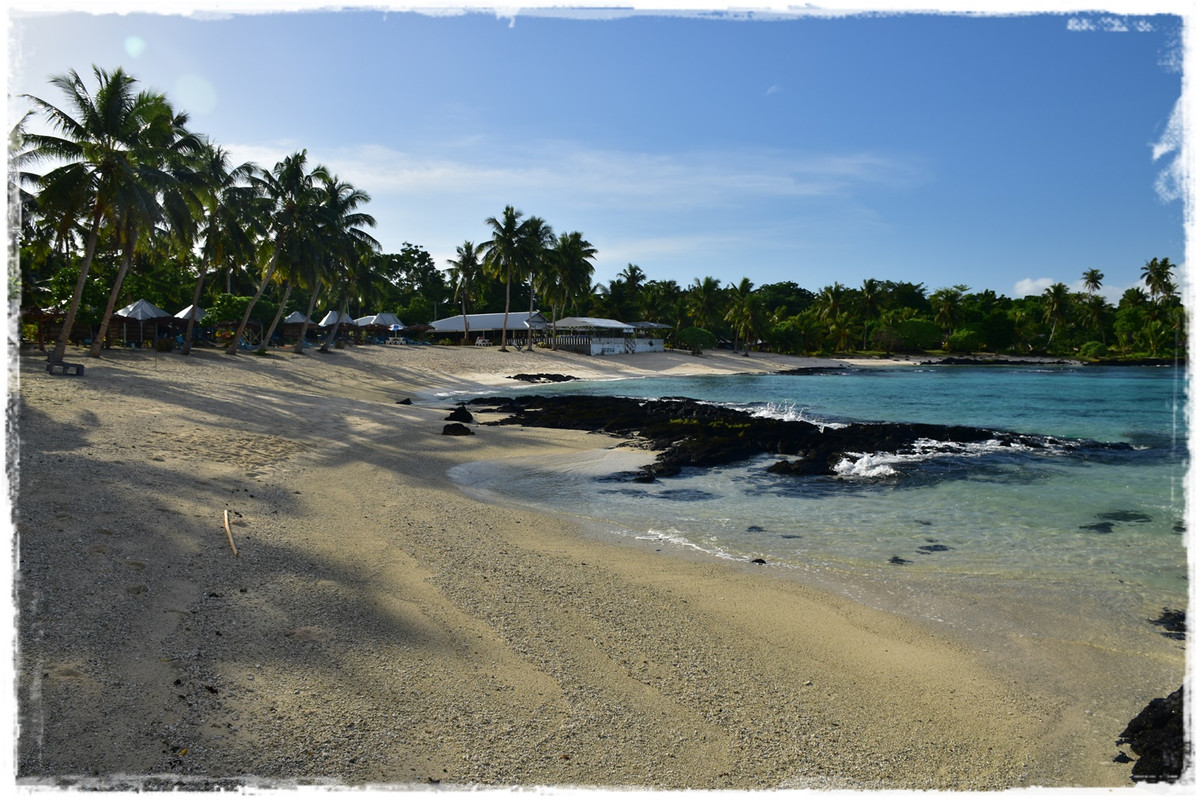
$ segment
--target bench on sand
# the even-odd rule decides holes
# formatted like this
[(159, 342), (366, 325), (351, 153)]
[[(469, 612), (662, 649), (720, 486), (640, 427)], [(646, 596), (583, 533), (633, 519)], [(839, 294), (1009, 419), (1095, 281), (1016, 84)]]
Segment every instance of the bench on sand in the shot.
[(82, 376), (84, 373), (84, 365), (77, 363), (63, 362), (51, 362), (47, 363), (47, 372), (50, 374), (59, 373), (65, 375), (78, 375)]

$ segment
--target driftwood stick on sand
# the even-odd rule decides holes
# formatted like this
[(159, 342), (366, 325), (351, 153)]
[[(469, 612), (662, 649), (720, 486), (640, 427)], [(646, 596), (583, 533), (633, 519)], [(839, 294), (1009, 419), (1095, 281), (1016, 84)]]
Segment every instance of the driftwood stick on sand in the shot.
[(228, 509), (224, 509), (224, 528), (231, 548), (234, 555), (237, 556), (238, 552), (233, 540), (229, 520), (229, 513)]

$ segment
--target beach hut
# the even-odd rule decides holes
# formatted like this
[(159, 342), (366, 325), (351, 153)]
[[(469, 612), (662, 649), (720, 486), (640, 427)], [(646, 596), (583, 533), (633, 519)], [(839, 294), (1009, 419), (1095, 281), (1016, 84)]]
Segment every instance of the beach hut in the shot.
[[(175, 314), (174, 317), (180, 320), (186, 321), (192, 312), (193, 306), (189, 305)], [(206, 311), (196, 306), (194, 318), (196, 322), (203, 320), (206, 315)]]
[(397, 333), (404, 329), (404, 325), (395, 314), (388, 312), (382, 312), (374, 315), (364, 316), (354, 320), (355, 324), (361, 329), (365, 330), (378, 341), (383, 342), (389, 334)]
[[(139, 343), (148, 341), (146, 337), (147, 323), (152, 323), (149, 329), (156, 340), (157, 336), (159, 323), (169, 324), (174, 318), (171, 314), (144, 299), (140, 299), (114, 313), (113, 319), (121, 324), (122, 340), (134, 347)], [(129, 335), (131, 324), (136, 322), (137, 338), (131, 341)], [(111, 324), (109, 333), (113, 332)]]
[[(321, 327), (330, 327), (339, 322), (339, 312), (333, 311), (329, 311), (325, 317), (317, 324)], [(357, 325), (356, 320), (343, 312), (340, 316), (340, 324), (346, 326), (351, 326), (353, 327)]]

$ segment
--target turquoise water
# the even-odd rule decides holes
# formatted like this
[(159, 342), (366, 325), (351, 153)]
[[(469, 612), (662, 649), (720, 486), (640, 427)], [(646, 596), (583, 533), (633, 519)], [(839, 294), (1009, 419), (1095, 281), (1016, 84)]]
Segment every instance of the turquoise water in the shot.
[(1164, 606), (1186, 606), (1187, 564), (1183, 484), (1186, 468), (1185, 374), (1174, 368), (976, 367), (942, 366), (852, 369), (832, 374), (711, 376), (541, 385), (522, 393), (581, 393), (643, 397), (683, 396), (745, 409), (752, 413), (836, 425), (852, 421), (906, 421), (964, 425), (1133, 445), (1122, 451), (1056, 449), (1024, 452), (981, 446), (950, 454), (858, 454), (844, 463), (837, 478), (778, 476), (765, 472), (771, 457), (642, 484), (604, 480), (603, 474), (629, 467), (621, 450), (588, 458), (507, 464), (495, 462), (458, 467), (453, 476), (476, 492), (576, 516), (612, 534), (742, 561), (758, 560), (880, 605), (910, 601), (927, 587), (955, 587), (956, 596), (1002, 592), (1018, 598), (1045, 594), (1047, 603), (1086, 598), (1088, 607), (1119, 610), (1139, 620)]

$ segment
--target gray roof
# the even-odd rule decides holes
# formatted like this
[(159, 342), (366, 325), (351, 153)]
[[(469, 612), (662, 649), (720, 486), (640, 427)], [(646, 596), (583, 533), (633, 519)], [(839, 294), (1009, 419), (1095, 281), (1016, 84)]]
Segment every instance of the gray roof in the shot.
[(568, 317), (557, 320), (556, 328), (579, 329), (611, 329), (632, 330), (633, 326), (628, 323), (610, 319), (589, 317)]
[(132, 319), (143, 320), (147, 320), (165, 318), (172, 318), (171, 314), (165, 311), (146, 300), (141, 299), (115, 312), (116, 316)]
[[(549, 322), (539, 311), (535, 311), (532, 316), (526, 311), (509, 311), (507, 330), (516, 330), (545, 327)], [(471, 314), (466, 316), (467, 325), (471, 331), (499, 330), (504, 326), (504, 311), (495, 313)], [(434, 321), (431, 325), (432, 329), (439, 332), (462, 332), (464, 328), (463, 314)], [(533, 325), (527, 324), (531, 320)]]
[(388, 312), (382, 312), (378, 314), (356, 318), (355, 323), (360, 326), (378, 326), (390, 328), (404, 328), (403, 324), (395, 314)]
[[(338, 312), (333, 311), (329, 311), (319, 324), (321, 327), (332, 326), (337, 322), (339, 317)], [(347, 314), (341, 314), (341, 324), (354, 326), (356, 324), (354, 319)]]

